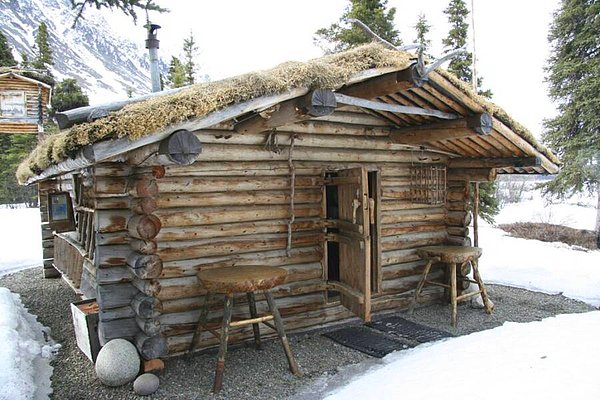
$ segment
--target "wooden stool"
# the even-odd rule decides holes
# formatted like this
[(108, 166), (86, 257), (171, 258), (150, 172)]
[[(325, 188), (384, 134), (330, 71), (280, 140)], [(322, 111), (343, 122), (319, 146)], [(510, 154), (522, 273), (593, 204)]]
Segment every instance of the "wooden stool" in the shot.
[[(410, 308), (411, 313), (418, 301), (422, 290), (427, 284), (440, 286), (448, 289), (450, 293), (451, 313), (452, 326), (456, 328), (457, 322), (457, 302), (471, 297), (476, 295), (481, 294), (483, 300), (486, 313), (491, 315), (492, 309), (484, 283), (479, 273), (477, 261), (482, 253), (482, 249), (477, 247), (457, 246), (429, 246), (418, 249), (417, 252), (420, 257), (428, 261), (423, 272), (422, 277), (415, 292), (415, 296)], [(474, 281), (465, 277), (461, 279), (478, 284), (479, 291), (463, 294), (457, 297), (457, 264), (461, 266), (470, 261), (472, 264)], [(446, 264), (448, 268), (449, 283), (447, 284), (427, 280), (427, 276), (434, 262), (441, 262)]]
[[(299, 369), (291, 351), (284, 329), (282, 320), (272, 295), (268, 290), (283, 283), (286, 277), (287, 271), (281, 268), (266, 266), (237, 266), (233, 267), (218, 268), (199, 272), (197, 276), (200, 282), (207, 291), (205, 304), (201, 312), (198, 324), (191, 343), (190, 351), (196, 349), (203, 327), (220, 339), (220, 343), (212, 393), (218, 393), (222, 387), (225, 359), (229, 334), (229, 328), (244, 326), (252, 324), (256, 347), (260, 348), (261, 343), (259, 322), (277, 331), (288, 361), (290, 371), (295, 375), (299, 375)], [(208, 305), (213, 294), (225, 294), (225, 300), (222, 326), (220, 335), (205, 326), (208, 313)], [(233, 296), (238, 293), (246, 293), (251, 318), (237, 321), (231, 321), (233, 302)], [(255, 292), (263, 292), (268, 304), (270, 314), (258, 316), (256, 308), (255, 297)], [(274, 326), (267, 321), (274, 320)]]

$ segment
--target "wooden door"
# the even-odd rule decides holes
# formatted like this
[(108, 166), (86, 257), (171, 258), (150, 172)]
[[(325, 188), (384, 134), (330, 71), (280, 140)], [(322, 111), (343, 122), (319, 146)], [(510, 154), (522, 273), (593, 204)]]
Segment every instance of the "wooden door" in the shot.
[(369, 321), (371, 317), (371, 249), (369, 231), (369, 203), (367, 171), (363, 168), (354, 168), (338, 171), (337, 177), (333, 178), (332, 183), (337, 186), (339, 215), (335, 225), (337, 232), (333, 235), (334, 239), (339, 242), (339, 283), (333, 282), (332, 287), (340, 291), (341, 299), (341, 304), (363, 319)]

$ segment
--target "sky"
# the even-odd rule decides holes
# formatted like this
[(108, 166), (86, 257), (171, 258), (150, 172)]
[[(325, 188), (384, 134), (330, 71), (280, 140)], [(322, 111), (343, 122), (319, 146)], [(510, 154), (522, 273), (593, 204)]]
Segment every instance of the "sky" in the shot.
[[(157, 35), (161, 41), (159, 53), (165, 60), (181, 55), (183, 39), (193, 33), (199, 48), (197, 60), (201, 67), (201, 74), (208, 74), (212, 80), (240, 74), (250, 71), (269, 68), (286, 61), (295, 60), (301, 61), (321, 56), (323, 51), (313, 44), (314, 31), (337, 21), (348, 4), (348, 0), (305, 0), (301, 1), (279, 0), (221, 0), (217, 2), (182, 0), (154, 0), (171, 11), (165, 14), (150, 13), (151, 21), (162, 26)], [(476, 47), (478, 77), (483, 77), (483, 88), (490, 88), (494, 94), (493, 101), (502, 107), (537, 136), (542, 132), (542, 119), (554, 116), (556, 110), (547, 96), (543, 69), (549, 54), (547, 35), (553, 12), (558, 6), (559, 0), (530, 1), (518, 0), (473, 0), (475, 9)], [(443, 53), (441, 39), (446, 36), (449, 28), (443, 11), (450, 0), (423, 0), (416, 2), (389, 0), (388, 6), (397, 8), (395, 23), (405, 44), (415, 40), (414, 26), (421, 12), (432, 26), (429, 37), (432, 42), (432, 55), (437, 56)], [(135, 27), (130, 20), (116, 12), (105, 11), (104, 15), (115, 29), (139, 43), (145, 40), (144, 15)]]

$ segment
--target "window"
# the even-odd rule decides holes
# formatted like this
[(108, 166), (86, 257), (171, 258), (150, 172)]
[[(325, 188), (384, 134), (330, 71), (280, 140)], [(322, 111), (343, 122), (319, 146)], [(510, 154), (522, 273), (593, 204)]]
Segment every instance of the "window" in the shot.
[(427, 204), (444, 204), (446, 199), (446, 167), (442, 165), (419, 164), (410, 167), (410, 186), (411, 200), (416, 203)]
[(2, 91), (0, 94), (0, 116), (4, 118), (18, 117), (22, 117), (26, 116), (25, 95), (24, 91)]

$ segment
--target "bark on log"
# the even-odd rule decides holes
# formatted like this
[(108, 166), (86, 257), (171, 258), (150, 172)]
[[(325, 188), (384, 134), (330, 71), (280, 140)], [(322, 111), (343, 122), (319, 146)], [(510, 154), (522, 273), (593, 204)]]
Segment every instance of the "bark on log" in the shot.
[[(161, 285), (158, 279), (140, 279), (134, 278), (132, 281), (133, 286), (134, 286), (141, 292), (148, 296), (155, 297), (161, 292)], [(130, 303), (133, 298), (133, 296), (130, 300)]]
[[(183, 207), (214, 206), (226, 206), (231, 205), (235, 206), (246, 205), (287, 205), (290, 201), (290, 197), (289, 190), (274, 190), (222, 192), (198, 193), (185, 193), (177, 194), (163, 193), (156, 201), (156, 206), (161, 209)], [(295, 204), (310, 203), (319, 203), (322, 199), (322, 194), (319, 188), (304, 190), (296, 190), (294, 197)], [(286, 172), (289, 176), (289, 167)], [(288, 189), (289, 189), (289, 179), (288, 181)]]
[(161, 329), (161, 324), (159, 319), (151, 318), (144, 318), (136, 317), (135, 319), (138, 326), (141, 331), (147, 336), (154, 336), (160, 333)]
[(142, 254), (154, 254), (157, 249), (157, 244), (155, 240), (131, 240), (129, 244), (130, 244), (131, 249)]

